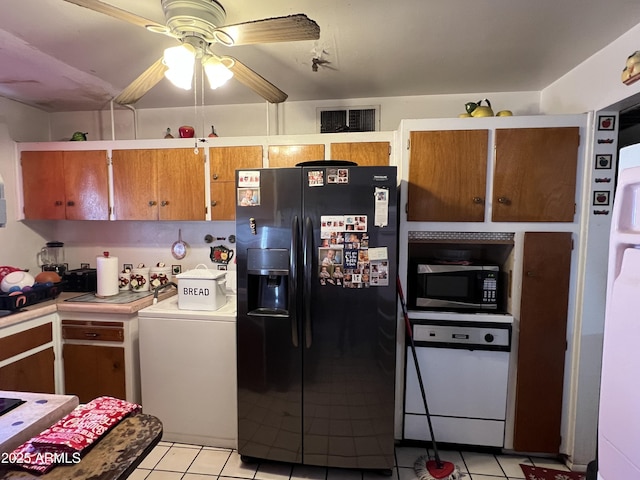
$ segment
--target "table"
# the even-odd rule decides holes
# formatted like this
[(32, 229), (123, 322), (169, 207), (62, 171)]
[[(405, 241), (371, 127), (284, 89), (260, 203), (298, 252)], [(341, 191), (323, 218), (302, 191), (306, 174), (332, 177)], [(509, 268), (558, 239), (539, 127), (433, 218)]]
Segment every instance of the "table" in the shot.
[(92, 447), (77, 464), (56, 466), (46, 474), (42, 475), (36, 474), (20, 469), (11, 469), (10, 465), (0, 463), (0, 480), (98, 480), (124, 480), (129, 476), (158, 443), (162, 437), (163, 428), (159, 419), (153, 416), (145, 414), (137, 414), (125, 418), (96, 443)]
[(39, 393), (10, 391), (0, 390), (0, 397), (21, 400), (25, 402), (12, 410), (0, 416), (0, 452), (10, 452), (20, 445), (49, 427), (76, 408), (79, 404), (78, 397), (71, 395), (59, 395)]

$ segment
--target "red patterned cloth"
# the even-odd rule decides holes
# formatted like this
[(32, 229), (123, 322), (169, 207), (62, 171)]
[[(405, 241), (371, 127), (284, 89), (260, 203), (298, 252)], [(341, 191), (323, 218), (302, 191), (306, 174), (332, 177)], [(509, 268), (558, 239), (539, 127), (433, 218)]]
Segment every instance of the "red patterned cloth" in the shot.
[(519, 464), (524, 473), (526, 480), (585, 480), (585, 474), (576, 472), (564, 471), (547, 468), (528, 466), (530, 465)]
[(0, 283), (4, 278), (4, 277), (10, 273), (17, 271), (21, 271), (21, 269), (15, 267), (7, 266), (0, 266)]
[(10, 455), (11, 460), (26, 469), (41, 473), (47, 472), (57, 464), (65, 464), (78, 463), (84, 451), (108, 431), (129, 414), (140, 411), (142, 406), (111, 397), (104, 396), (95, 399), (84, 405), (79, 406), (52, 426), (15, 449)]

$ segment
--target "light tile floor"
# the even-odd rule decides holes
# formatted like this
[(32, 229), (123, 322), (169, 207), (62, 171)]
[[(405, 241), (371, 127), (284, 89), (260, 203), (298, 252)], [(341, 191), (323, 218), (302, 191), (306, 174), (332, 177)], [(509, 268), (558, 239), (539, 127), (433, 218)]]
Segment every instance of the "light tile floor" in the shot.
[[(387, 478), (374, 471), (365, 471), (274, 463), (244, 464), (235, 450), (165, 442), (160, 442), (128, 479), (135, 480), (222, 480), (241, 479), (264, 480), (379, 480)], [(524, 456), (441, 450), (440, 455), (441, 459), (455, 464), (463, 475), (464, 480), (508, 480), (525, 479), (520, 463), (569, 471), (565, 465), (553, 459)], [(413, 464), (417, 458), (427, 453), (426, 448), (397, 446), (395, 450), (396, 458), (396, 466), (389, 480), (416, 480)]]

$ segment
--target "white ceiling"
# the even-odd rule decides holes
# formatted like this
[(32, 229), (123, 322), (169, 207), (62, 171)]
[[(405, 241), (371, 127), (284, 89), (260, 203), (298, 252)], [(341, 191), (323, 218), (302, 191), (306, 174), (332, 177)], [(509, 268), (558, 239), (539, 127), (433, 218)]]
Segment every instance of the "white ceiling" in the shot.
[[(321, 0), (221, 0), (227, 13), (227, 24), (303, 12), (320, 25), (320, 40), (231, 47), (215, 46), (216, 53), (232, 55), (286, 92), (290, 101), (419, 95), (541, 90), (640, 22), (639, 0)], [(163, 49), (178, 44), (171, 38), (61, 0), (1, 0), (0, 9), (0, 95), (52, 112), (101, 109), (110, 106), (108, 102), (162, 55)], [(137, 108), (185, 106), (202, 103), (200, 84), (191, 92), (180, 91), (164, 79), (136, 104)], [(217, 91), (204, 90), (204, 104), (257, 103), (263, 99), (238, 82), (233, 80)], [(102, 0), (164, 25), (160, 0)], [(313, 73), (310, 59), (319, 55), (330, 62)], [(620, 71), (624, 66), (624, 59), (620, 59)]]

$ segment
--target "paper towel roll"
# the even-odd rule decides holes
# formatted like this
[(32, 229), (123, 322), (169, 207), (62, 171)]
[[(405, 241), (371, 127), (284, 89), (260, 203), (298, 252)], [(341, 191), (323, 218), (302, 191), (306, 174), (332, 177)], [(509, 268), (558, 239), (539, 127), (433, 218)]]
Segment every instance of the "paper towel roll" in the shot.
[(109, 257), (109, 252), (104, 252), (104, 255), (96, 258), (97, 266), (97, 290), (96, 295), (102, 297), (117, 295), (119, 292), (119, 278), (118, 257)]

